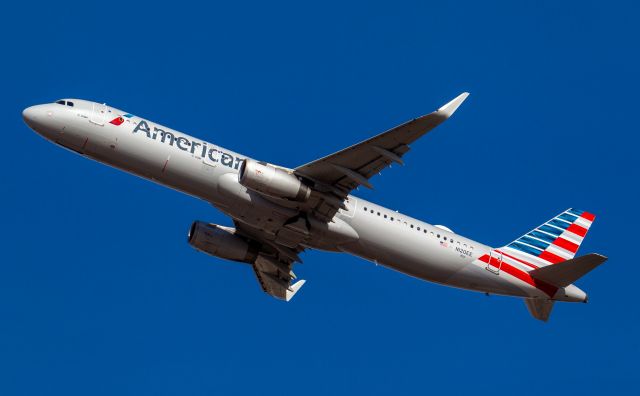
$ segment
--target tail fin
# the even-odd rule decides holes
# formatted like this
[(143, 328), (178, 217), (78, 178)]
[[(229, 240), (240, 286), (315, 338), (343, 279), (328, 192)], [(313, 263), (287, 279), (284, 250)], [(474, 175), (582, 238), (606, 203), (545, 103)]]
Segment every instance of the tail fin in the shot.
[(595, 218), (594, 214), (574, 209), (568, 209), (555, 217), (502, 248), (505, 252), (539, 267), (560, 263), (573, 258), (582, 242)]

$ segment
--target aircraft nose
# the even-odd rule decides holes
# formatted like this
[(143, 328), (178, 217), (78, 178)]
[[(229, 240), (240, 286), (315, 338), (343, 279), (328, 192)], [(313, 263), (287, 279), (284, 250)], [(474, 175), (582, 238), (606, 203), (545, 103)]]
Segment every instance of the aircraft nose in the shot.
[(28, 107), (23, 110), (22, 115), (24, 122), (29, 126), (33, 128), (37, 121), (38, 116), (37, 115), (37, 111), (36, 106), (30, 106), (32, 107)]

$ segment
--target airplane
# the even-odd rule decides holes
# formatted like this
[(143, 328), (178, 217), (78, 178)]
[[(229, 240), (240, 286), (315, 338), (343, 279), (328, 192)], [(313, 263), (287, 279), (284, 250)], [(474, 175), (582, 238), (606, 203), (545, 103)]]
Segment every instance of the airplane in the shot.
[(78, 154), (204, 200), (233, 219), (234, 228), (195, 220), (188, 231), (188, 243), (194, 248), (211, 256), (251, 265), (263, 292), (288, 302), (300, 289), (306, 280), (299, 280), (292, 270), (294, 263), (301, 263), (300, 254), (306, 249), (348, 253), (420, 279), (448, 286), (495, 295), (522, 297), (532, 317), (547, 322), (555, 301), (572, 302), (587, 302), (587, 294), (573, 283), (608, 259), (595, 253), (574, 257), (595, 218), (590, 212), (570, 208), (504, 246), (493, 248), (457, 234), (447, 227), (427, 223), (352, 195), (352, 191), (361, 186), (372, 188), (370, 178), (393, 164), (402, 164), (411, 144), (449, 118), (469, 95), (465, 92), (430, 114), (424, 115), (340, 151), (292, 169), (253, 159), (102, 103), (78, 99), (63, 99), (26, 108), (22, 114), (27, 125), (44, 138)]

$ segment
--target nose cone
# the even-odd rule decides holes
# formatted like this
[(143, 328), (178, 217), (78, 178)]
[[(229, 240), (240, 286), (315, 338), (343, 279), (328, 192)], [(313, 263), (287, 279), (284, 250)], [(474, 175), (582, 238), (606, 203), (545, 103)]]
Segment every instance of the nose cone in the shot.
[(24, 121), (27, 125), (33, 129), (37, 122), (38, 115), (36, 114), (38, 113), (37, 108), (39, 106), (32, 106), (23, 110), (22, 115)]
[(23, 110), (22, 115), (24, 122), (33, 130), (37, 133), (46, 137), (59, 132), (60, 124), (59, 117), (54, 117), (54, 109), (48, 104), (44, 104), (42, 105), (37, 105), (29, 107)]

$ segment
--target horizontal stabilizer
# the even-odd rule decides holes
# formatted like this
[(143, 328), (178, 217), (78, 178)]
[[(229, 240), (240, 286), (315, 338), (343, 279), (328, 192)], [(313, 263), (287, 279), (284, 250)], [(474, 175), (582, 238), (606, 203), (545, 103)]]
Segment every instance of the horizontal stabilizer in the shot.
[(565, 287), (571, 284), (607, 260), (607, 257), (593, 253), (585, 255), (555, 264), (543, 267), (530, 271), (529, 275), (534, 278), (554, 285), (558, 287)]
[(550, 314), (552, 310), (554, 301), (550, 300), (538, 299), (524, 299), (526, 305), (531, 315), (535, 318), (544, 322), (548, 321)]

